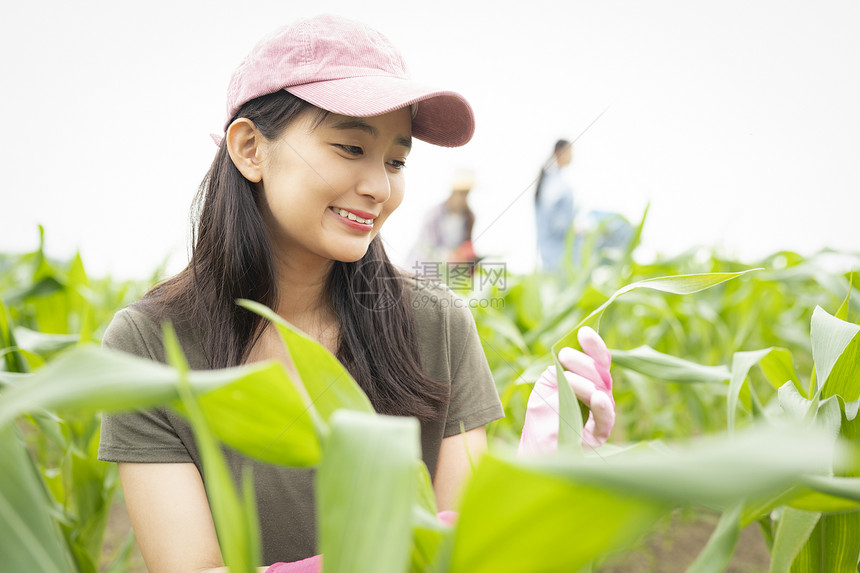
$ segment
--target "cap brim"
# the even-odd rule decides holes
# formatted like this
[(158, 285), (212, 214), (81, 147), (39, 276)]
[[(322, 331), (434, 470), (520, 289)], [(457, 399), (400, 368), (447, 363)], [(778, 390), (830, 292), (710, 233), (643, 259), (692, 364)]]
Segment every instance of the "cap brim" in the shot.
[(284, 87), (286, 91), (324, 110), (341, 115), (364, 117), (380, 115), (417, 103), (417, 111), (412, 123), (412, 137), (440, 146), (457, 147), (466, 144), (472, 137), (475, 127), (474, 115), (471, 107), (465, 98), (456, 92), (439, 90), (401, 78), (386, 76), (365, 76), (321, 81), (307, 84)]

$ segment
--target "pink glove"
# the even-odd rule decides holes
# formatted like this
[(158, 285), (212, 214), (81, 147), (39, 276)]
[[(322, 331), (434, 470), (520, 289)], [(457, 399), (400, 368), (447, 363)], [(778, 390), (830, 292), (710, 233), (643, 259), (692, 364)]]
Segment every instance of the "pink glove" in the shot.
[[(322, 569), (322, 555), (317, 555), (297, 562), (281, 563), (272, 564), (264, 573), (319, 573)], [(450, 526), (455, 526), (459, 513), (450, 509), (437, 513), (437, 518), (442, 524)]]
[(273, 564), (267, 569), (265, 573), (319, 573), (322, 569), (322, 555), (317, 555), (297, 562), (281, 563), (277, 563)]
[[(565, 369), (564, 375), (578, 399), (589, 407), (590, 413), (582, 433), (582, 447), (599, 447), (608, 439), (615, 420), (615, 403), (612, 394), (612, 379), (610, 373), (611, 356), (604, 342), (591, 327), (582, 327), (577, 334), (583, 353), (565, 346), (559, 353), (559, 361)], [(541, 376), (535, 384), (528, 401), (525, 421), (521, 436), (518, 454), (556, 451), (558, 445), (559, 413), (558, 383), (555, 365), (551, 365)]]

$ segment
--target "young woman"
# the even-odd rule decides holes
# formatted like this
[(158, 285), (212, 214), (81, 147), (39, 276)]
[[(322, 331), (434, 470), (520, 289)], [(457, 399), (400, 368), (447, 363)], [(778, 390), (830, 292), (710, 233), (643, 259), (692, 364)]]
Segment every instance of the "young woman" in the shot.
[[(390, 263), (378, 232), (404, 198), (404, 167), (414, 138), (445, 146), (465, 145), (474, 131), (473, 111), (461, 95), (412, 83), (397, 50), (381, 34), (356, 22), (326, 15), (285, 26), (261, 41), (236, 70), (228, 90), (228, 118), (216, 157), (200, 188), (191, 261), (184, 271), (152, 289), (142, 300), (116, 314), (103, 339), (104, 346), (165, 362), (159, 323), (171, 319), (192, 369), (210, 369), (269, 359), (288, 360), (276, 333), (265, 321), (235, 305), (236, 298), (252, 299), (267, 305), (339, 356), (380, 413), (415, 416), (421, 423), (422, 455), (432, 477), (439, 510), (450, 509), (469, 470), (469, 453), (474, 457), (487, 448), (484, 425), (504, 415), (469, 311), (448, 289), (407, 277)], [(200, 471), (200, 457), (188, 423), (166, 408), (104, 418), (100, 458), (118, 463), (127, 506), (144, 559), (150, 572), (198, 572), (222, 567), (222, 559)], [(312, 470), (271, 466), (227, 451), (228, 462), (237, 480), (247, 465), (253, 468), (265, 563), (292, 562), (316, 555)]]

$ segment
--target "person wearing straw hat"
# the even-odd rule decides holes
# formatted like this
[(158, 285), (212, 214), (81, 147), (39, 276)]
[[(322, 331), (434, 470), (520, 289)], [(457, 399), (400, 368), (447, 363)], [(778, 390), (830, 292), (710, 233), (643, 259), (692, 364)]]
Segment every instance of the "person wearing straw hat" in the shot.
[[(416, 417), (421, 424), (422, 458), (432, 477), (438, 510), (453, 510), (457, 493), (470, 472), (470, 459), (487, 449), (485, 425), (504, 415), (472, 316), (447, 287), (420, 281), (390, 263), (379, 234), (381, 227), (402, 201), (405, 190), (404, 170), (414, 138), (445, 147), (462, 146), (471, 139), (475, 126), (472, 108), (462, 95), (411, 81), (400, 53), (384, 36), (363, 24), (335, 16), (318, 16), (283, 26), (261, 40), (241, 63), (229, 82), (224, 136), (215, 136), (218, 149), (198, 193), (193, 247), (187, 268), (150, 290), (143, 299), (117, 313), (104, 335), (103, 346), (166, 362), (160, 322), (171, 320), (192, 369), (213, 369), (273, 359), (290, 363), (276, 332), (266, 321), (234, 304), (240, 297), (264, 304), (334, 353), (364, 390), (377, 412)], [(131, 522), (150, 572), (225, 571), (200, 468), (200, 455), (188, 422), (166, 407), (103, 418), (99, 458), (117, 463)], [(238, 483), (245, 468), (252, 467), (264, 558), (271, 572), (318, 571), (312, 469), (276, 467), (225, 449), (226, 460)], [(603, 423), (595, 436), (605, 441), (612, 424)]]
[(473, 263), (476, 259), (472, 243), (472, 234), (475, 216), (468, 203), (468, 196), (475, 184), (474, 172), (462, 169), (455, 172), (451, 181), (451, 191), (448, 197), (429, 211), (425, 217), (417, 240), (408, 259), (409, 264), (418, 272), (426, 265), (445, 263)]

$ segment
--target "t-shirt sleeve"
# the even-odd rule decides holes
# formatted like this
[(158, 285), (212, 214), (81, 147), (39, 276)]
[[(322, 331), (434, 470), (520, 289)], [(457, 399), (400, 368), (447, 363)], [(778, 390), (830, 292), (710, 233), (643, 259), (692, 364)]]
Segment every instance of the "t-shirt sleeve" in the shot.
[[(99, 449), (99, 459), (112, 462), (193, 462), (192, 458), (176, 431), (166, 411), (162, 407), (121, 414), (105, 414), (102, 419)], [(142, 314), (130, 309), (125, 309), (118, 312), (108, 327), (102, 341), (102, 347), (124, 352), (163, 363), (163, 349), (157, 325)]]
[(462, 299), (457, 299), (458, 304), (452, 304), (448, 310), (449, 351), (452, 358), (451, 367), (451, 399), (443, 436), (447, 437), (461, 432), (461, 423), (465, 432), (504, 417), (504, 413), (488, 363), (483, 350), (472, 314)]

